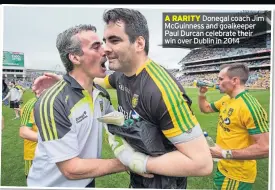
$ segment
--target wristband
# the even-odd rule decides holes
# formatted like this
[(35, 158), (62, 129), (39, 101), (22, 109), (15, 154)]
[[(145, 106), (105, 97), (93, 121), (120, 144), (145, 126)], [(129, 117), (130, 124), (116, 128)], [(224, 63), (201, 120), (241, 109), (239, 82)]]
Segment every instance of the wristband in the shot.
[(233, 158), (232, 151), (230, 150), (222, 150), (222, 157), (226, 159), (232, 159)]
[(202, 93), (200, 91), (198, 95), (202, 97), (206, 97), (205, 93)]

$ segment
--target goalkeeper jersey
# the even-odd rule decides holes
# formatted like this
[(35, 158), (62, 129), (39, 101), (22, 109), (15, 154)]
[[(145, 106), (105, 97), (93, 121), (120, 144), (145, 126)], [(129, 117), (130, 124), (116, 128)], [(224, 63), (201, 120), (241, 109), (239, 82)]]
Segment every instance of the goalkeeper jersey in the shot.
[(174, 144), (188, 141), (203, 134), (195, 116), (190, 108), (188, 103), (190, 100), (186, 94), (181, 84), (165, 69), (150, 59), (149, 58), (141, 68), (139, 68), (135, 75), (128, 77), (122, 73), (117, 72), (105, 77), (105, 86), (108, 88), (114, 88), (117, 90), (118, 110), (124, 114), (126, 120), (141, 118), (150, 122), (158, 126), (164, 135)]
[[(230, 98), (228, 95), (224, 96), (219, 100), (210, 104), (213, 110), (219, 112), (219, 117), (217, 131), (217, 137), (216, 141), (219, 146), (223, 149), (230, 149), (237, 150), (246, 148), (254, 143), (250, 135), (253, 135), (268, 132), (269, 130), (268, 119), (266, 111), (262, 107), (255, 97), (254, 97), (245, 90), (234, 98)], [(222, 174), (229, 178), (240, 181), (250, 183), (254, 183), (257, 173), (256, 160), (221, 160), (218, 164), (218, 168)]]

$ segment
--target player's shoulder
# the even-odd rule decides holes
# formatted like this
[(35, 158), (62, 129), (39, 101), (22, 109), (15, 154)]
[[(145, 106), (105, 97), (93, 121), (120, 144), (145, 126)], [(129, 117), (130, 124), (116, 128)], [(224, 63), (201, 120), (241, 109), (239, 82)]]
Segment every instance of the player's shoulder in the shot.
[(26, 103), (27, 104), (35, 104), (35, 103), (37, 100), (37, 98), (35, 97), (33, 97), (29, 99)]
[(152, 91), (154, 90), (161, 91), (166, 91), (169, 89), (173, 90), (171, 91), (173, 92), (178, 89), (179, 84), (177, 80), (172, 76), (170, 74), (166, 69), (159, 64), (150, 59), (145, 65), (145, 68), (143, 72), (142, 80), (142, 84), (144, 87), (145, 88)]
[(34, 106), (37, 100), (37, 98), (35, 97), (31, 98), (24, 104), (24, 107), (32, 105), (30, 106)]
[(37, 100), (37, 99), (38, 98), (34, 97), (30, 99), (24, 104), (23, 108), (22, 106), (22, 110), (23, 114), (25, 111), (29, 111), (32, 110), (32, 107), (33, 109)]
[(257, 109), (263, 106), (259, 103), (259, 102), (256, 97), (255, 97), (250, 93), (247, 90), (243, 92), (236, 96), (236, 97), (239, 101), (239, 106), (240, 104), (242, 108), (248, 110), (252, 110)]

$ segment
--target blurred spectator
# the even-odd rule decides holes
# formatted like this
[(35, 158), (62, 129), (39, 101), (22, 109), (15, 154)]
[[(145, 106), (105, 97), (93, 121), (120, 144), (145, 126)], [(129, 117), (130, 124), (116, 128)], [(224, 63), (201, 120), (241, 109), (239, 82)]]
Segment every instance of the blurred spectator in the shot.
[[(9, 92), (9, 90), (8, 86), (5, 81), (6, 80), (2, 79), (2, 100), (6, 97)], [(9, 104), (9, 100), (7, 98), (4, 102), (3, 100), (3, 104), (6, 106), (10, 105)]]

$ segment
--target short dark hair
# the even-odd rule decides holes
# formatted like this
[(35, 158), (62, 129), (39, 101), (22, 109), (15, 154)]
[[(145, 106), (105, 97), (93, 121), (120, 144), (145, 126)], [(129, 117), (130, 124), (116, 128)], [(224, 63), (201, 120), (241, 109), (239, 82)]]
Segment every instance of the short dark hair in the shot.
[(148, 55), (149, 49), (149, 32), (146, 18), (138, 11), (133, 9), (121, 8), (115, 8), (104, 12), (103, 17), (104, 22), (109, 25), (109, 22), (116, 22), (120, 20), (124, 22), (125, 24), (125, 32), (129, 37), (129, 42), (134, 43), (137, 38), (137, 37), (142, 36), (145, 40), (145, 46), (144, 50), (146, 54), (147, 55)]
[(221, 65), (220, 70), (220, 71), (226, 68), (227, 68), (227, 74), (229, 77), (230, 78), (234, 77), (238, 77), (243, 85), (244, 84), (247, 82), (247, 81), (249, 77), (249, 69), (247, 65), (243, 63), (234, 63), (230, 64), (225, 64)]
[(73, 70), (73, 64), (68, 57), (69, 53), (75, 54), (80, 56), (83, 55), (81, 44), (78, 38), (75, 37), (75, 35), (83, 31), (91, 31), (96, 32), (96, 27), (92, 25), (78, 25), (73, 27), (72, 27), (64, 31), (57, 36), (56, 42), (56, 46), (59, 52), (61, 60), (63, 63), (67, 72), (69, 72)]

